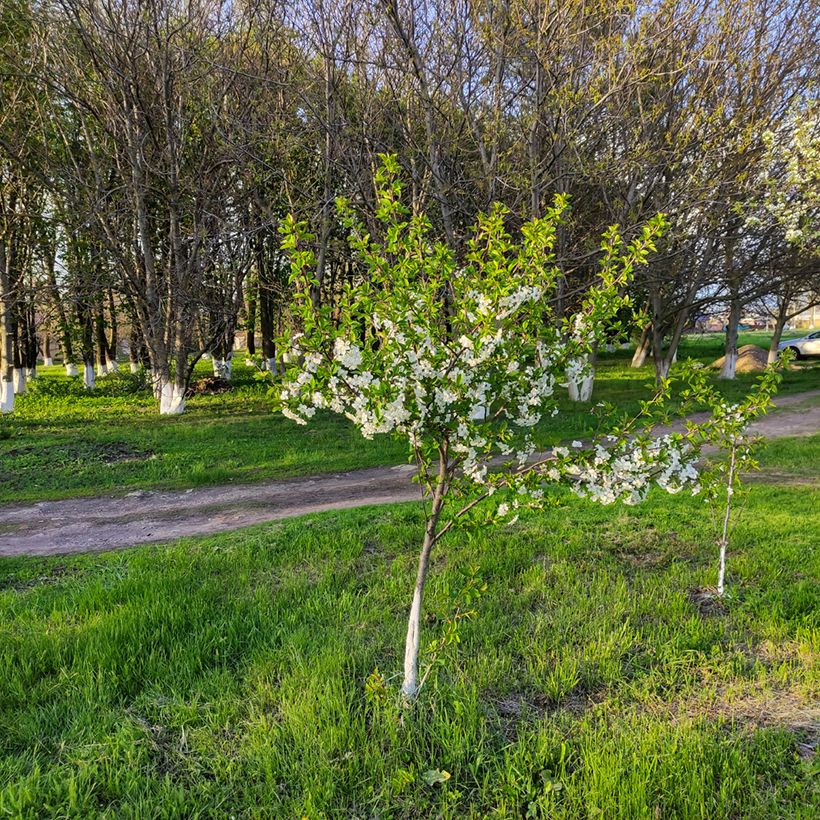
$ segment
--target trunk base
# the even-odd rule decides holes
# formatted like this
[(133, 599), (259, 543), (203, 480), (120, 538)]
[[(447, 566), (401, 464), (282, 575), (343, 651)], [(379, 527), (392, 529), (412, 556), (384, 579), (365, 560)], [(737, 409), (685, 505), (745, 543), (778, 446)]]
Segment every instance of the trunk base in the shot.
[(14, 412), (15, 394), (13, 381), (2, 380), (0, 383), (0, 413), (7, 414)]
[(721, 369), (719, 376), (720, 379), (732, 380), (735, 378), (737, 359), (737, 352), (733, 352), (726, 354), (724, 363)]
[(172, 383), (163, 383), (160, 388), (160, 409), (159, 411), (161, 415), (180, 415), (184, 413), (185, 404), (184, 391), (176, 385)]
[(13, 389), (15, 394), (20, 395), (27, 393), (27, 386), (26, 371), (21, 368), (15, 368), (13, 376)]

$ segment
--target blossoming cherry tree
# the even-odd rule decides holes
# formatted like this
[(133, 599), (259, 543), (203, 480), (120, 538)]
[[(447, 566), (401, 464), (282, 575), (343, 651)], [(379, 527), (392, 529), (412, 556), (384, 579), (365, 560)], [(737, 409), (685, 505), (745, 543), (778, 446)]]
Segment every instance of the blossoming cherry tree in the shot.
[(533, 429), (547, 415), (559, 412), (553, 393), (570, 365), (584, 359), (630, 305), (626, 290), (636, 265), (644, 264), (665, 224), (661, 216), (654, 219), (628, 245), (615, 227), (602, 238), (599, 268), (573, 316), (559, 317), (553, 309), (561, 275), (553, 256), (557, 228), (568, 203), (559, 195), (543, 217), (523, 223), (514, 239), (505, 227), (506, 210), (498, 205), (478, 219), (462, 259), (435, 237), (426, 215), (410, 212), (402, 203), (397, 161), (386, 155), (376, 179), (379, 239), (367, 233), (344, 201), (338, 204), (358, 267), (358, 278), (347, 285), (338, 307), (315, 306), (309, 297), (316, 264), (307, 227), (289, 218), (283, 227), (283, 247), (290, 252), (295, 299), (293, 308), (299, 330), (283, 339), (289, 362), (277, 399), (282, 413), (299, 423), (305, 424), (321, 409), (349, 417), (365, 438), (387, 433), (405, 437), (415, 461), (424, 493), (426, 519), (407, 631), (402, 691), (408, 700), (417, 696), (422, 598), (432, 549), (457, 523), (511, 521), (520, 511), (542, 505), (549, 486), (567, 482), (577, 493), (607, 504), (619, 499), (634, 503), (643, 498), (653, 480), (671, 492), (698, 480), (686, 443), (680, 435), (656, 439), (624, 431), (609, 441), (560, 449), (536, 458)]

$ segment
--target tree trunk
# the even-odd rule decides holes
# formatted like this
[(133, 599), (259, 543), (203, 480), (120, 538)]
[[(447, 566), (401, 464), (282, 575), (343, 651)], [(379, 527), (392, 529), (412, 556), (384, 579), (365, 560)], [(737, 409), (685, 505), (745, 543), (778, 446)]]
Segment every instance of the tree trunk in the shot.
[(769, 347), (767, 360), (769, 364), (776, 362), (779, 355), (779, 346), (785, 324), (787, 319), (788, 307), (788, 299), (784, 297), (779, 306), (772, 336)]
[(246, 322), (245, 322), (247, 341), (247, 348), (249, 356), (254, 356), (256, 352), (255, 336), (256, 320), (256, 311), (257, 299), (255, 282), (251, 281), (247, 287)]
[(735, 376), (738, 353), (737, 343), (738, 341), (738, 328), (742, 306), (737, 293), (733, 293), (730, 303), (730, 309), (726, 332), (725, 351), (724, 362), (718, 378), (733, 380)]
[(635, 351), (632, 358), (631, 363), (631, 368), (639, 368), (644, 365), (651, 346), (651, 325), (647, 324), (643, 329)]
[(264, 241), (260, 240), (257, 250), (257, 264), (260, 324), (262, 344), (263, 368), (274, 374), (277, 370), (275, 342), (275, 297), (273, 287), (273, 278), (271, 268), (271, 258), (265, 251)]
[(113, 291), (110, 287), (108, 290), (108, 301), (111, 333), (110, 338), (110, 342), (106, 340), (106, 351), (107, 369), (109, 373), (117, 370), (118, 324), (117, 317), (117, 310), (114, 298)]
[(420, 553), (413, 599), (409, 615), (404, 658), (404, 678), (401, 692), (408, 701), (412, 701), (418, 695), (418, 663), (420, 644), (421, 613), (424, 589), (429, 566), (430, 553), (435, 542), (439, 519), (443, 508), (447, 490), (448, 474), (448, 458), (446, 450), (441, 450), (439, 460), (439, 474), (433, 497), (430, 514), (427, 520), (421, 553)]
[(567, 383), (570, 400), (577, 402), (589, 402), (592, 396), (595, 374), (595, 354), (576, 361), (580, 371), (573, 367), (567, 368)]
[(105, 319), (102, 305), (99, 305), (95, 315), (96, 351), (97, 376), (100, 377), (108, 374), (107, 342), (105, 328)]
[(84, 304), (79, 308), (80, 314), (78, 318), (82, 329), (81, 343), (83, 363), (83, 383), (86, 390), (93, 390), (95, 386), (94, 359), (94, 346), (93, 342), (94, 334), (94, 322), (90, 305)]
[(0, 373), (0, 412), (5, 414), (13, 412), (15, 399), (14, 382), (13, 334), (8, 276), (6, 266), (4, 247), (0, 243), (0, 333), (2, 333), (2, 349), (0, 359), (2, 366)]

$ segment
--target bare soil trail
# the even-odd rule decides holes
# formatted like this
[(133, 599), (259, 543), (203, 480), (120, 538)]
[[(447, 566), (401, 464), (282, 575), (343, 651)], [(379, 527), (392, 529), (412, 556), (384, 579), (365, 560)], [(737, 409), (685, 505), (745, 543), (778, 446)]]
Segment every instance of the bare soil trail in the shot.
[[(400, 465), (248, 485), (231, 485), (179, 491), (138, 491), (127, 495), (72, 499), (15, 505), (0, 505), (0, 556), (41, 556), (106, 550), (156, 542), (167, 542), (184, 536), (205, 535), (309, 513), (379, 504), (420, 500), (420, 487), (411, 481), (416, 468), (412, 465)], [(820, 432), (820, 389), (780, 398), (776, 401), (777, 409), (754, 424), (754, 432), (771, 438), (806, 435)]]

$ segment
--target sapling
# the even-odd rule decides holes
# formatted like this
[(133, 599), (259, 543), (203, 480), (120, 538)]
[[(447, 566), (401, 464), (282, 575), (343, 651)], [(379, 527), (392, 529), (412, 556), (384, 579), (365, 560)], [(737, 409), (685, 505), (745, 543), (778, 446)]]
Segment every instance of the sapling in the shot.
[(286, 368), (276, 401), (284, 415), (304, 425), (321, 409), (349, 417), (366, 439), (382, 433), (403, 436), (416, 463), (425, 501), (425, 522), (406, 637), (402, 692), (409, 701), (417, 696), (422, 601), (432, 549), (456, 524), (510, 522), (523, 510), (543, 506), (549, 486), (566, 483), (577, 493), (603, 503), (640, 501), (653, 481), (671, 492), (698, 485), (692, 446), (679, 433), (653, 438), (626, 425), (607, 440), (560, 449), (536, 458), (532, 431), (545, 415), (560, 411), (553, 394), (569, 368), (577, 368), (632, 309), (627, 291), (635, 266), (644, 264), (666, 222), (660, 215), (649, 221), (628, 244), (615, 226), (602, 237), (599, 269), (573, 315), (560, 317), (553, 312), (560, 276), (553, 254), (556, 232), (568, 204), (560, 195), (542, 217), (523, 223), (515, 240), (505, 228), (506, 211), (500, 204), (478, 218), (462, 259), (435, 237), (427, 217), (403, 206), (396, 158), (386, 155), (376, 177), (377, 215), (383, 239), (369, 235), (344, 200), (337, 203), (359, 271), (336, 306), (316, 305), (310, 294), (316, 286), (313, 238), (305, 225), (288, 217), (283, 226), (283, 248), (290, 254), (294, 327), (281, 341)]
[(722, 598), (725, 593), (727, 551), (742, 508), (739, 504), (744, 494), (743, 475), (760, 467), (753, 453), (761, 438), (750, 434), (750, 423), (768, 411), (782, 378), (783, 367), (787, 366), (790, 356), (787, 352), (778, 362), (769, 364), (747, 397), (741, 402), (729, 403), (710, 381), (705, 367), (697, 363), (688, 363), (682, 377), (688, 386), (681, 392), (684, 410), (705, 404), (712, 415), (704, 421), (687, 421), (687, 437), (699, 451), (704, 446), (716, 447), (720, 456), (700, 470), (700, 482), (710, 509), (712, 525), (718, 549), (717, 595)]

